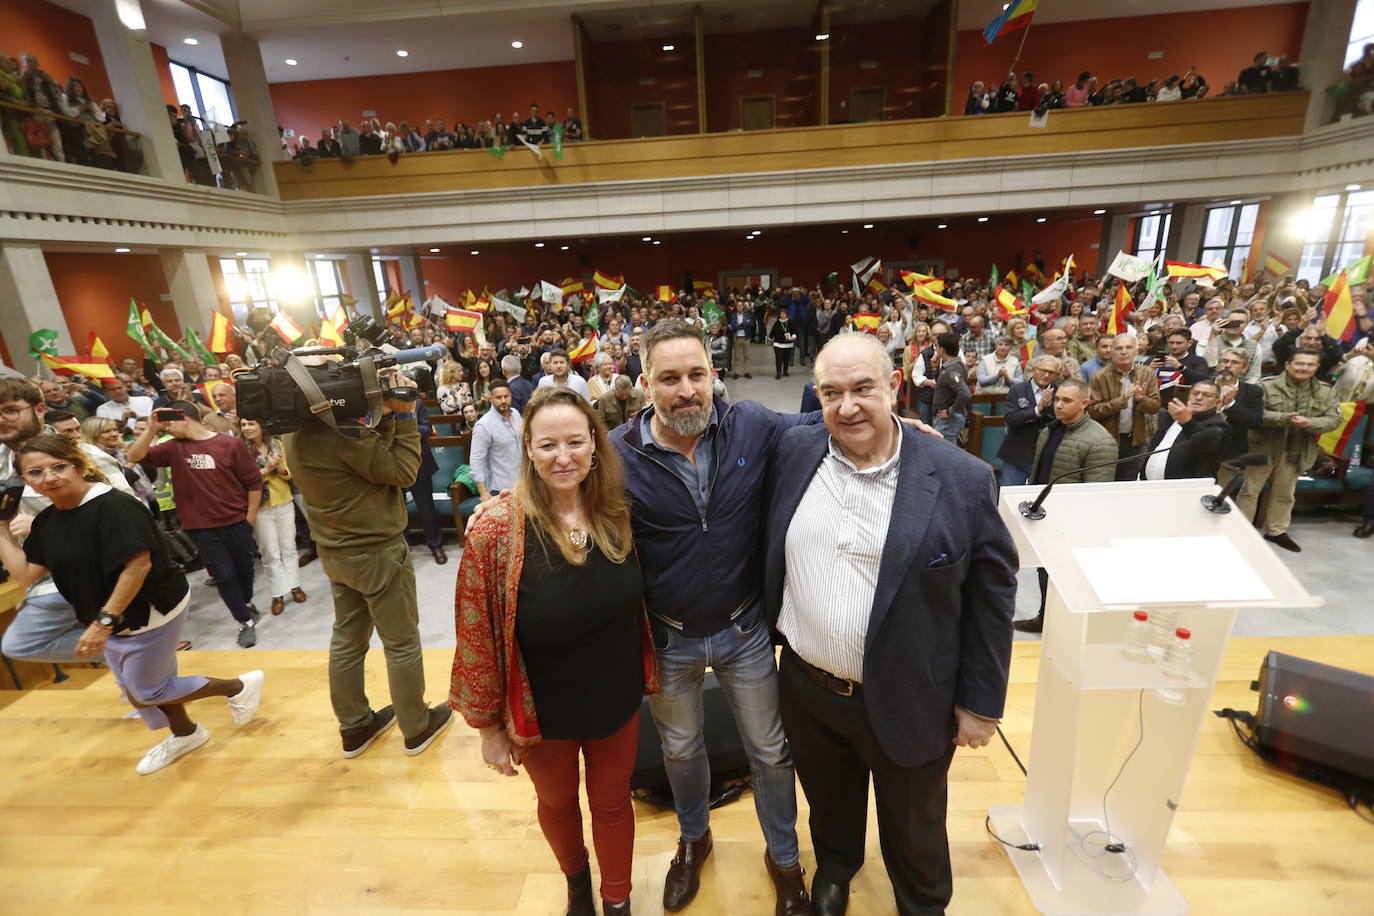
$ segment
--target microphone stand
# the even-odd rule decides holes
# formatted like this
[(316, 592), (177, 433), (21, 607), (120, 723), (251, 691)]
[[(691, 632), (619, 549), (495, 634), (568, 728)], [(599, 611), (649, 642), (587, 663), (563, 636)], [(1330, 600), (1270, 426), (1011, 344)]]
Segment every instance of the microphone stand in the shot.
[(1173, 446), (1160, 449), (1140, 455), (1131, 456), (1072, 470), (1057, 476), (1050, 481), (1038, 495), (1034, 501), (1024, 501), (1018, 505), (1018, 511), (1021, 516), (1029, 520), (1040, 520), (1047, 516), (1042, 505), (1054, 485), (1061, 480), (1084, 471), (1097, 469), (1148, 458), (1163, 453), (1170, 451)]

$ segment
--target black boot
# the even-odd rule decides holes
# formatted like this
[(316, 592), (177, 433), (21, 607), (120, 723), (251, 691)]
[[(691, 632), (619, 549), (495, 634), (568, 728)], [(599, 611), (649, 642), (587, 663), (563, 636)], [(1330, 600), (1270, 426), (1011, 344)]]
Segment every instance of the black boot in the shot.
[(630, 899), (626, 898), (627, 899), (619, 903), (611, 903), (604, 900), (602, 902), (604, 916), (631, 916)]
[(597, 916), (593, 893), (589, 861), (581, 871), (574, 875), (566, 876), (568, 891), (568, 897), (567, 916)]

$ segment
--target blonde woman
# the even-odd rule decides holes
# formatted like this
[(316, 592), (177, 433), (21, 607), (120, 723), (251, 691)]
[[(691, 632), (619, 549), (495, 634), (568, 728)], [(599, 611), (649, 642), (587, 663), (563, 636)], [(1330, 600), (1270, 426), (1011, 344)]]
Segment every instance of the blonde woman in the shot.
[(466, 378), (466, 370), (460, 362), (449, 360), (440, 367), (436, 396), (443, 414), (461, 414), (464, 405), (473, 401), (471, 390)]
[(256, 460), (264, 481), (263, 495), (253, 528), (270, 587), (272, 615), (283, 613), (288, 592), (295, 603), (303, 603), (308, 597), (299, 584), (298, 562), (295, 544), (296, 532), (294, 506), (290, 473), (281, 443), (276, 437), (266, 434), (258, 421), (240, 418), (237, 430)]

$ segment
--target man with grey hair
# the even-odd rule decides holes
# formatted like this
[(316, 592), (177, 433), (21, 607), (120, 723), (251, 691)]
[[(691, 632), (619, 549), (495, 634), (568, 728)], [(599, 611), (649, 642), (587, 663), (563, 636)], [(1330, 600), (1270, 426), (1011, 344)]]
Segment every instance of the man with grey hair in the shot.
[(631, 379), (624, 375), (616, 375), (610, 392), (601, 396), (596, 405), (596, 411), (608, 430), (614, 429), (633, 418), (644, 405), (644, 394), (639, 388), (635, 387)]
[(1092, 396), (1088, 413), (1118, 440), (1119, 448), (1118, 459), (1134, 458), (1117, 466), (1115, 479), (1120, 481), (1137, 479), (1144, 461), (1144, 454), (1155, 433), (1158, 415), (1162, 404), (1156, 372), (1149, 367), (1137, 364), (1138, 341), (1134, 333), (1121, 333), (1114, 337), (1111, 364), (1094, 374), (1088, 382)]
[(1055, 388), (1059, 381), (1062, 364), (1058, 358), (1042, 354), (1030, 359), (1028, 378), (1013, 385), (1008, 392), (1002, 410), (1006, 433), (998, 454), (1003, 463), (1000, 482), (1002, 486), (1018, 486), (1028, 483), (1039, 431), (1055, 419), (1053, 400)]
[(502, 372), (510, 388), (513, 408), (522, 415), (526, 405), (533, 391), (533, 384), (522, 376), (523, 363), (518, 355), (508, 354), (501, 359), (500, 365)]
[(825, 426), (794, 426), (781, 436), (768, 515), (765, 586), (768, 617), (785, 639), (779, 672), (781, 714), (810, 809), (810, 828), (818, 865), (812, 888), (814, 914), (845, 913), (851, 881), (864, 862), (870, 781), (874, 788), (881, 849), (899, 913), (943, 912), (954, 890), (946, 826), (948, 770), (956, 747), (987, 746), (1003, 710), (1008, 679), (1018, 563), (1012, 539), (996, 510), (996, 490), (986, 463), (904, 427), (893, 414), (901, 378), (886, 351), (866, 334), (846, 334), (829, 341), (816, 361), (815, 373)]

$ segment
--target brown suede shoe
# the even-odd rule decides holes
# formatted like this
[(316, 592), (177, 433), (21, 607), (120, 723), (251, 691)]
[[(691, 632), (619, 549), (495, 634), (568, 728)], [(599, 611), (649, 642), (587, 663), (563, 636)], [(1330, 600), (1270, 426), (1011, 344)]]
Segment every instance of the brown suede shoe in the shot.
[(297, 587), (293, 587), (290, 593), (294, 602), (299, 603), (304, 603), (307, 599), (307, 594), (298, 585)]
[(709, 830), (698, 840), (690, 842), (680, 838), (676, 855), (672, 860), (665, 880), (663, 902), (665, 911), (675, 912), (685, 907), (693, 900), (699, 889), (701, 870), (712, 849), (712, 836)]
[(271, 599), (270, 611), (272, 615), (279, 615), (283, 612), (285, 604), (282, 596), (278, 596)]
[(805, 885), (805, 872), (799, 863), (787, 869), (780, 867), (773, 861), (769, 852), (765, 851), (765, 865), (776, 890), (776, 899), (775, 916), (809, 916), (812, 911)]

